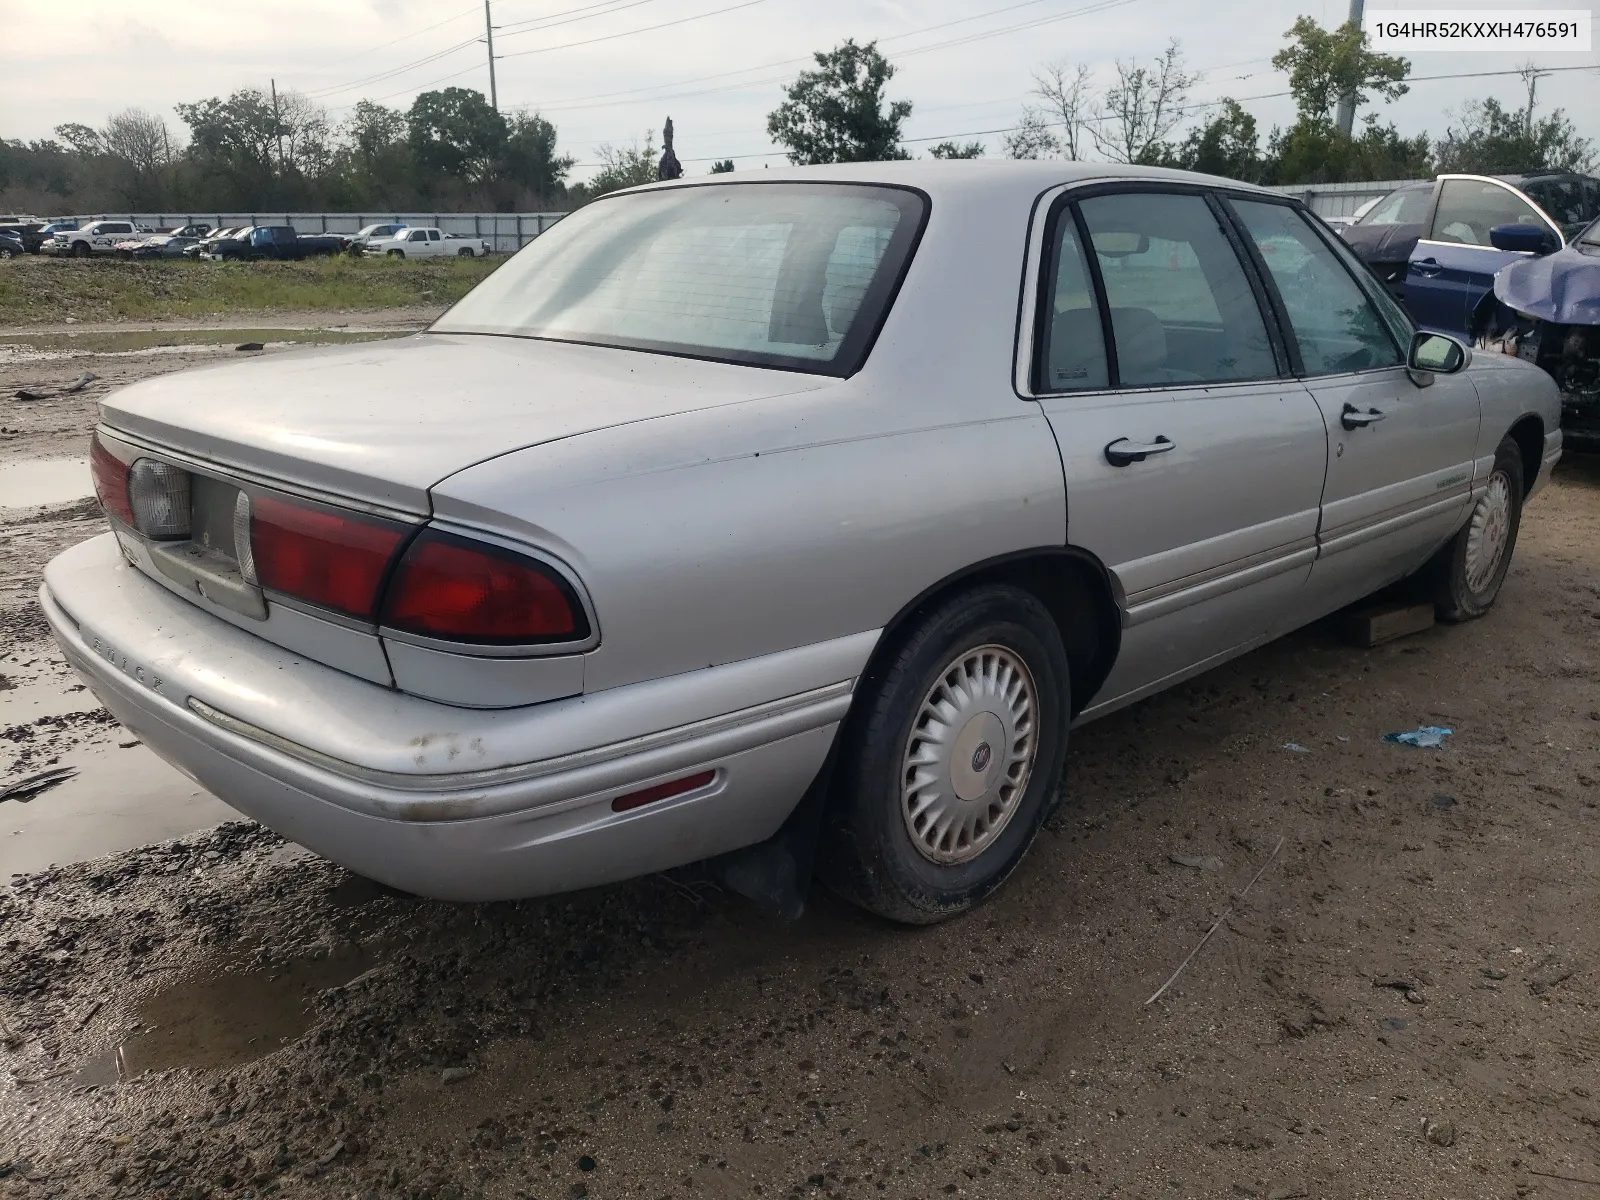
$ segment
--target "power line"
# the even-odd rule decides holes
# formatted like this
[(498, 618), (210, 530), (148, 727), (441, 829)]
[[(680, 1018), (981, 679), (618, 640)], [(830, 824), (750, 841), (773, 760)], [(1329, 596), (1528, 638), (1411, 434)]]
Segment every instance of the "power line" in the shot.
[(767, 2), (767, 0), (743, 0), (743, 2), (727, 7), (646, 27), (609, 34), (579, 41), (515, 52), (500, 56), (504, 58), (512, 58), (545, 53), (608, 41), (696, 21), (744, 9)]
[(377, 51), (432, 31), (457, 20), (476, 11), (476, 5), (472, 5), (443, 20), (388, 41), (330, 61), (324, 66), (334, 66)]
[(481, 40), (477, 37), (473, 37), (419, 59), (346, 84), (309, 89), (305, 94), (314, 98), (334, 95), (383, 82), (416, 68), (440, 60), (476, 44)]
[(575, 22), (611, 15), (617, 12), (656, 2), (658, 0), (602, 0), (602, 2), (500, 26), (503, 37), (517, 36)]

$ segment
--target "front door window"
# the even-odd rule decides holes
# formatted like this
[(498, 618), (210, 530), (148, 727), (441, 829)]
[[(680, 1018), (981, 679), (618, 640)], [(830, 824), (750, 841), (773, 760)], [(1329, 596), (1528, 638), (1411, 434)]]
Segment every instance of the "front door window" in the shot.
[(1283, 302), (1300, 349), (1305, 374), (1312, 376), (1396, 366), (1402, 361), (1397, 344), (1369, 298), (1301, 214), (1287, 205), (1235, 199), (1231, 202), (1260, 253)]
[(1447, 179), (1442, 182), (1438, 204), (1429, 236), (1435, 241), (1491, 247), (1490, 232), (1496, 226), (1509, 224), (1548, 227), (1527, 199), (1513, 189), (1491, 181), (1464, 179)]

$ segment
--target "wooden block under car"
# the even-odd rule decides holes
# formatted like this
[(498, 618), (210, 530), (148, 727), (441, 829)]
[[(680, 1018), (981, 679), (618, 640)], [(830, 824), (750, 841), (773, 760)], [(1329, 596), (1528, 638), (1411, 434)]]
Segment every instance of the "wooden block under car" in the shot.
[(1426, 630), (1435, 624), (1435, 608), (1429, 603), (1414, 604), (1391, 604), (1368, 607), (1346, 614), (1340, 622), (1343, 634), (1357, 645), (1370, 648)]

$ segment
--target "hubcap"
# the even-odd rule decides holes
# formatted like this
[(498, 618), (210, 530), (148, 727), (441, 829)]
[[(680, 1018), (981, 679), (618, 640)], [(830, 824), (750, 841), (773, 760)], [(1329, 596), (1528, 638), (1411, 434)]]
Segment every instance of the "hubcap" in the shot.
[(1027, 789), (1036, 748), (1037, 701), (1033, 679), (1024, 662), (1004, 646), (986, 645), (963, 653), (947, 665), (921, 702), (903, 756), (901, 812), (913, 845), (928, 861), (947, 866), (969, 862), (987, 849), (1005, 829)]
[(1466, 582), (1474, 593), (1482, 593), (1494, 578), (1504, 556), (1511, 529), (1512, 492), (1510, 479), (1504, 471), (1496, 471), (1491, 475), (1486, 493), (1479, 501), (1469, 523), (1464, 562)]

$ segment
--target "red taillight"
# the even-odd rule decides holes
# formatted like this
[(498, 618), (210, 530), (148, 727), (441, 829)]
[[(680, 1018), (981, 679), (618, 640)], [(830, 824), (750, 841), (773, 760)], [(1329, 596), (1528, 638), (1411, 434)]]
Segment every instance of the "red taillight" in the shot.
[(262, 494), (251, 498), (250, 518), (251, 546), (256, 577), (261, 587), (369, 621), (375, 618), (379, 590), (392, 557), (407, 533), (407, 528), (356, 514), (331, 511)]
[(114, 456), (96, 435), (92, 441), (90, 459), (91, 473), (96, 496), (107, 514), (130, 526), (134, 524), (128, 481), (130, 466)]
[(402, 631), (460, 641), (508, 644), (576, 641), (588, 637), (588, 624), (573, 589), (551, 569), (510, 551), (427, 530), (411, 544), (398, 566), (385, 600), (383, 624)]
[(715, 770), (707, 770), (688, 777), (660, 784), (615, 798), (610, 805), (615, 812), (622, 812), (699, 789), (711, 783), (715, 776)]

